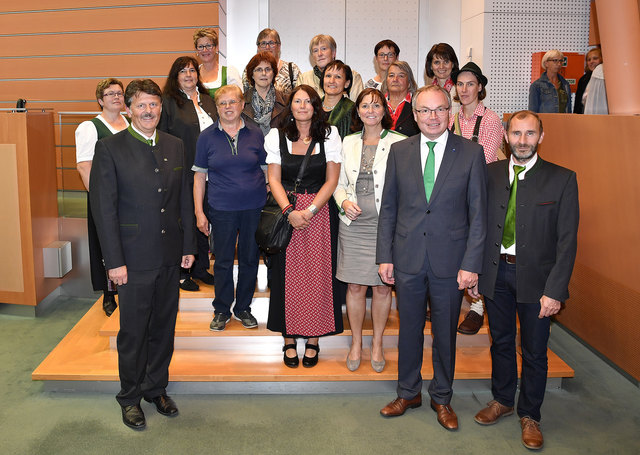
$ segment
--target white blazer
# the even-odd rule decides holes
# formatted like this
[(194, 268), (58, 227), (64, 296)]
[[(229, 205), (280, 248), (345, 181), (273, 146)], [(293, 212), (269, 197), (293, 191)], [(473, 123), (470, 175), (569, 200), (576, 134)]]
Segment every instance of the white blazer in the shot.
[[(362, 133), (359, 132), (346, 136), (343, 140), (342, 146), (343, 158), (338, 184), (333, 195), (340, 211), (339, 218), (347, 225), (351, 224), (351, 220), (347, 218), (342, 208), (342, 204), (346, 199), (357, 204), (357, 199), (355, 186), (360, 172), (361, 160), (363, 143), (362, 138)], [(393, 143), (406, 139), (405, 135), (389, 130), (383, 130), (376, 151), (372, 170), (373, 174), (375, 203), (378, 214), (380, 211), (380, 207), (385, 178), (387, 160), (390, 148)]]

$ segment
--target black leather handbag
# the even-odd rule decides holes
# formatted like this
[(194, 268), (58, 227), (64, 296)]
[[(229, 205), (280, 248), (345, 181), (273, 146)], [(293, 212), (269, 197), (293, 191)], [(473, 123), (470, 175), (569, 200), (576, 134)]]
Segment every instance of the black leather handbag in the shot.
[[(282, 210), (270, 191), (267, 195), (266, 203), (261, 212), (261, 216), (255, 236), (256, 241), (262, 251), (269, 255), (276, 254), (287, 247), (291, 239), (293, 229), (286, 216), (283, 215)], [(293, 192), (288, 192), (287, 196), (294, 209), (296, 204), (296, 190), (301, 181), (310, 156), (315, 146), (315, 141), (312, 141), (306, 153), (296, 178)], [(280, 130), (281, 155), (282, 153), (282, 145), (286, 146), (286, 140), (284, 140), (284, 133)]]

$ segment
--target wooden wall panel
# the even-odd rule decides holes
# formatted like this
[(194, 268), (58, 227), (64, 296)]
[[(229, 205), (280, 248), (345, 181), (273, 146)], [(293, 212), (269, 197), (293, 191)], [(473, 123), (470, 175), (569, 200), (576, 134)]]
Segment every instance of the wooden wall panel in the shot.
[(217, 3), (198, 3), (170, 5), (158, 2), (150, 5), (118, 8), (112, 7), (90, 9), (58, 10), (9, 14), (0, 15), (0, 29), (7, 35), (19, 34), (24, 33), (26, 27), (31, 32), (36, 30), (38, 34), (58, 33), (62, 31), (66, 33), (75, 32), (91, 32), (97, 30), (115, 30), (135, 28), (150, 29), (156, 29), (194, 26), (193, 18), (206, 18), (209, 23), (218, 23), (218, 10)]
[(576, 265), (570, 288), (571, 298), (556, 319), (636, 379), (640, 381), (640, 327), (637, 322), (640, 318), (640, 261), (640, 247), (637, 240), (640, 223), (640, 183), (637, 178), (640, 172), (640, 162), (637, 157), (637, 138), (640, 131), (640, 116), (601, 116), (542, 114), (545, 136), (540, 152), (541, 157), (577, 171), (580, 199), (580, 224)]
[[(73, 125), (59, 125), (58, 112), (96, 111), (98, 107), (94, 97), (96, 84), (105, 77), (118, 77), (125, 85), (135, 78), (152, 78), (162, 87), (172, 62), (179, 55), (194, 55), (192, 35), (196, 28), (206, 26), (218, 28), (220, 32), (221, 52), (225, 51), (226, 6), (224, 2), (203, 0), (193, 1), (181, 0), (170, 2), (155, 0), (61, 0), (54, 2), (46, 0), (30, 0), (27, 5), (5, 1), (0, 10), (0, 108), (14, 108), (18, 98), (25, 98), (30, 110), (44, 109), (53, 110), (56, 130), (56, 159), (58, 188), (81, 189), (82, 185), (71, 160), (75, 153), (61, 145), (73, 145)], [(63, 123), (80, 123), (67, 118)]]
[(194, 25), (187, 28), (166, 29), (161, 31), (155, 30), (134, 30), (100, 31), (82, 34), (82, 40), (78, 40), (78, 34), (38, 35), (25, 35), (4, 37), (0, 38), (3, 48), (3, 56), (8, 57), (39, 56), (55, 56), (62, 55), (61, 50), (63, 50), (65, 55), (83, 55), (99, 53), (106, 54), (110, 53), (117, 54), (122, 52), (142, 54), (152, 51), (158, 52), (165, 51), (193, 53), (192, 33), (198, 27)]
[(2, 259), (0, 263), (0, 289), (7, 291), (19, 293), (24, 292), (24, 284), (23, 265), (21, 247), (22, 242), (21, 238), (20, 221), (18, 173), (16, 144), (0, 144), (0, 193), (2, 197), (0, 201), (0, 251), (2, 251)]

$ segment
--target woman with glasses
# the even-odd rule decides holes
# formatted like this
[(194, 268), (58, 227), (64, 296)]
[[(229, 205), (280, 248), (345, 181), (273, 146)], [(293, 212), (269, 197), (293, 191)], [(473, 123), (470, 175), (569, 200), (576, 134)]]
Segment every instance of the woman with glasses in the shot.
[[(197, 141), (195, 163), (194, 205), (198, 229), (205, 235), (209, 235), (209, 222), (213, 239), (215, 290), (213, 305), (215, 313), (210, 326), (211, 331), (223, 331), (232, 316), (241, 322), (244, 328), (251, 329), (259, 326), (250, 309), (257, 279), (259, 252), (255, 237), (261, 212), (266, 200), (266, 190), (265, 177), (262, 168), (265, 164), (264, 137), (260, 129), (242, 115), (244, 105), (242, 91), (236, 85), (225, 85), (217, 91), (215, 97), (218, 119), (213, 125), (202, 132)], [(234, 291), (234, 260), (236, 256), (236, 244), (238, 265), (237, 283)], [(205, 202), (205, 187), (209, 188)]]
[(194, 33), (193, 38), (197, 56), (201, 63), (199, 69), (200, 79), (204, 86), (209, 92), (212, 98), (221, 86), (233, 84), (242, 89), (241, 79), (238, 70), (231, 66), (223, 66), (219, 64), (218, 35), (217, 31), (211, 28), (201, 28)]
[[(302, 73), (298, 81), (298, 85), (306, 84), (314, 88), (321, 98), (325, 93), (321, 87), (322, 72), (328, 64), (336, 59), (336, 52), (337, 46), (334, 38), (329, 35), (320, 34), (313, 37), (309, 45), (310, 60), (314, 66), (312, 70)], [(353, 81), (349, 93), (349, 97), (353, 102), (363, 89), (362, 77), (356, 71), (352, 71)]]
[[(426, 84), (438, 85), (448, 91), (452, 100), (455, 98), (455, 85), (452, 80), (451, 75), (453, 71), (458, 71), (459, 65), (457, 57), (453, 48), (448, 43), (439, 43), (433, 45), (426, 57), (424, 77)], [(453, 102), (451, 111), (454, 115), (459, 110), (460, 106), (458, 102)]]
[[(275, 74), (274, 84), (276, 89), (281, 91), (285, 96), (289, 94), (297, 84), (297, 80), (301, 73), (299, 68), (294, 62), (287, 62), (281, 59), (281, 41), (278, 33), (275, 29), (266, 28), (261, 31), (258, 36), (256, 42), (258, 53), (263, 52), (268, 52), (272, 54), (277, 63), (277, 70)], [(242, 78), (245, 92), (251, 85), (245, 68)]]
[[(334, 279), (335, 259), (331, 246), (331, 232), (337, 228), (331, 213), (337, 214), (337, 207), (330, 201), (337, 184), (342, 160), (341, 141), (336, 128), (329, 125), (322, 110), (322, 101), (312, 86), (302, 85), (295, 88), (290, 97), (281, 128), (271, 130), (265, 138), (265, 147), (267, 154), (269, 184), (274, 197), (293, 228), (291, 240), (286, 249), (272, 256), (273, 272), (267, 328), (284, 336), (284, 365), (294, 368), (300, 364), (296, 349), (296, 337), (307, 338), (302, 364), (307, 368), (317, 365), (319, 352), (319, 337), (343, 332), (342, 307), (335, 295)], [(299, 186), (295, 184), (299, 169), (308, 151), (310, 155)], [(286, 193), (295, 190), (297, 197), (295, 208), (290, 204)]]
[(375, 88), (380, 90), (385, 79), (387, 71), (390, 65), (398, 59), (399, 57), (400, 50), (397, 44), (391, 40), (386, 39), (377, 43), (374, 49), (374, 64), (376, 71), (376, 76), (368, 80), (365, 85), (365, 88)]
[(271, 53), (266, 51), (257, 53), (249, 62), (245, 70), (249, 81), (249, 87), (245, 89), (244, 98), (245, 103), (244, 108), (244, 114), (256, 121), (260, 128), (265, 136), (272, 127), (276, 127), (279, 123), (280, 117), (286, 106), (286, 99), (284, 94), (274, 84), (277, 67), (276, 59)]
[[(117, 79), (109, 78), (99, 82), (96, 89), (95, 96), (102, 112), (91, 120), (82, 122), (75, 131), (77, 169), (80, 175), (85, 188), (89, 190), (90, 175), (96, 142), (101, 139), (112, 135), (129, 127), (129, 122), (121, 113), (125, 108), (123, 83)], [(94, 291), (103, 291), (103, 309), (106, 315), (110, 316), (117, 307), (115, 299), (116, 290), (114, 285), (108, 281), (96, 228), (91, 211), (88, 196), (87, 199), (87, 211), (88, 233), (91, 279)]]
[(537, 113), (571, 113), (571, 94), (569, 82), (560, 74), (564, 60), (564, 55), (558, 50), (550, 50), (542, 57), (541, 66), (545, 70), (541, 76), (530, 85), (528, 109)]
[(412, 136), (420, 133), (420, 131), (414, 117), (412, 107), (412, 99), (417, 87), (412, 71), (408, 63), (399, 60), (390, 65), (381, 91), (386, 94), (386, 104), (391, 116), (392, 122), (390, 129), (406, 136)]
[(335, 60), (327, 65), (324, 69), (321, 81), (321, 87), (324, 92), (324, 96), (322, 100), (323, 111), (327, 114), (329, 123), (337, 128), (341, 139), (351, 132), (351, 124), (352, 118), (351, 114), (356, 104), (348, 97), (353, 78), (351, 68), (339, 60)]
[[(159, 123), (157, 128), (181, 139), (184, 143), (185, 161), (189, 169), (193, 166), (196, 150), (196, 143), (201, 131), (212, 125), (217, 116), (214, 102), (200, 80), (199, 69), (196, 59), (190, 56), (183, 56), (176, 59), (170, 69), (163, 91), (162, 111)], [(195, 261), (191, 269), (181, 269), (180, 288), (187, 291), (199, 291), (199, 285), (191, 279), (198, 279), (209, 286), (214, 284), (213, 276), (208, 272), (210, 266), (208, 237), (200, 232), (196, 235), (198, 248)], [(188, 174), (190, 178), (189, 187), (193, 187), (194, 172), (190, 170)]]
[(391, 145), (407, 137), (389, 130), (392, 120), (383, 95), (378, 89), (367, 88), (358, 96), (352, 116), (352, 129), (356, 132), (345, 137), (343, 141), (343, 163), (334, 197), (337, 205), (340, 209), (337, 279), (348, 284), (346, 300), (348, 318), (352, 334), (351, 346), (346, 359), (347, 368), (351, 371), (359, 369), (362, 353), (362, 329), (366, 313), (366, 295), (368, 287), (372, 287), (371, 315), (373, 328), (370, 362), (375, 372), (382, 372), (385, 365), (383, 350), (383, 334), (391, 306), (391, 288), (381, 281), (375, 259), (378, 218), (385, 178), (387, 159)]

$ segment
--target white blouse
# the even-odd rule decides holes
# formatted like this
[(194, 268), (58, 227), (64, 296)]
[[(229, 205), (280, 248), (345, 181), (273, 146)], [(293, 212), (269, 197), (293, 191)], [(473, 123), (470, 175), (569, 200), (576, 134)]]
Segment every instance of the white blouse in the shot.
[[(325, 141), (324, 146), (327, 163), (329, 161), (340, 164), (342, 161), (342, 143), (337, 129), (335, 126), (331, 126), (331, 131), (329, 136)], [(276, 164), (281, 165), (280, 146), (279, 132), (277, 128), (272, 128), (265, 137), (264, 147), (267, 153), (266, 162), (268, 164)], [(316, 154), (320, 152), (319, 145), (317, 143), (312, 154)], [(291, 141), (286, 139), (288, 151), (291, 153)]]
[[(98, 134), (95, 125), (90, 121), (83, 121), (77, 128), (75, 132), (76, 154), (76, 159), (77, 163), (85, 161), (92, 161), (95, 151), (95, 145), (98, 139)], [(114, 134), (120, 131), (115, 129), (99, 114), (97, 118)], [(129, 123), (123, 115), (122, 118), (128, 126)]]

